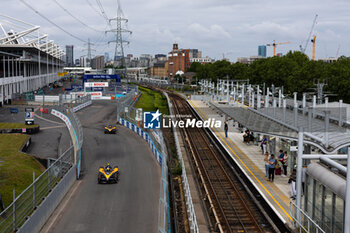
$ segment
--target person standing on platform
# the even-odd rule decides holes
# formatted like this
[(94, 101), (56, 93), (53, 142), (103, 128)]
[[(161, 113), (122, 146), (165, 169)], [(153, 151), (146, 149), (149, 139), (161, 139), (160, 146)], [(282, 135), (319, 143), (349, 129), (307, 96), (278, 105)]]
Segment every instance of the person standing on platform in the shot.
[(267, 140), (265, 136), (264, 135), (262, 142), (261, 141), (261, 146), (262, 154), (264, 155), (267, 151)]
[(293, 169), (293, 171), (291, 175), (290, 176), (288, 183), (290, 183), (291, 199), (295, 200), (296, 196), (296, 169)]
[(279, 150), (279, 151), (280, 154), (278, 159), (281, 163), (284, 156), (284, 154), (283, 150)]
[(269, 175), (269, 160), (270, 158), (268, 152), (267, 153), (266, 151), (264, 160), (265, 162), (265, 177), (268, 177)]
[(284, 176), (287, 176), (288, 159), (288, 155), (286, 150), (284, 153), (284, 156), (282, 162), (284, 174)]
[(224, 128), (225, 134), (226, 139), (228, 136), (228, 125), (226, 120), (225, 122)]
[(279, 154), (278, 161), (275, 171), (276, 169), (276, 175), (280, 175), (282, 174), (282, 170), (283, 162), (284, 154), (283, 150), (279, 150), (280, 156)]
[(269, 161), (268, 159), (269, 163), (269, 181), (273, 182), (274, 180), (275, 167), (276, 163), (276, 159), (274, 158), (274, 154), (271, 154)]

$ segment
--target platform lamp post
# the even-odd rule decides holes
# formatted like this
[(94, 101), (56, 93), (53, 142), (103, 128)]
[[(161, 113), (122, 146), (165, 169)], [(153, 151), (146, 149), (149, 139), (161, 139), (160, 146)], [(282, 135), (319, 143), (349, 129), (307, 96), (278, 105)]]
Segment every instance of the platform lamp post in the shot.
[(297, 194), (296, 195), (296, 204), (298, 208), (296, 217), (298, 222), (300, 223), (301, 218), (300, 214), (301, 204), (301, 200), (302, 180), (302, 172), (303, 152), (304, 148), (303, 141), (303, 135), (304, 137), (303, 128), (301, 127), (299, 128), (298, 137), (298, 146), (297, 153), (298, 151), (297, 160), (297, 171), (296, 190)]
[(344, 232), (350, 232), (350, 147), (348, 147), (347, 165), (346, 185), (346, 194), (344, 219)]

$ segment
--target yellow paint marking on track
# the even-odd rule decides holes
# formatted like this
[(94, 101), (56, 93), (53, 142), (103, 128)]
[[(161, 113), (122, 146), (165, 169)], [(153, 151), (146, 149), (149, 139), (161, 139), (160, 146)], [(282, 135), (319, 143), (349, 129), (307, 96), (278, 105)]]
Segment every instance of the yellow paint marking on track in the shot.
[[(288, 217), (292, 222), (293, 220), (292, 218), (288, 213), (279, 203), (272, 195), (268, 190), (255, 175), (241, 159), (229, 145), (226, 140), (224, 140), (221, 136), (216, 130), (212, 128), (214, 132), (229, 149), (235, 156), (244, 166), (248, 171), (255, 179), (266, 192), (280, 208)], [(202, 117), (205, 116), (208, 120), (208, 118), (205, 113), (201, 112), (192, 102), (191, 100), (188, 100), (191, 104), (202, 116)]]

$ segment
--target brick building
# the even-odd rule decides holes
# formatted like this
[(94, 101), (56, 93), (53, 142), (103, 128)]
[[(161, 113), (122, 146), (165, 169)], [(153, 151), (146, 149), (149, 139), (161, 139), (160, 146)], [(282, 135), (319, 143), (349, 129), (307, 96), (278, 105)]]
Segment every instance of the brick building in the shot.
[(154, 77), (161, 78), (166, 78), (168, 75), (168, 63), (167, 61), (165, 62), (160, 62), (154, 63), (152, 67), (150, 69), (151, 77), (154, 78)]
[(176, 72), (181, 71), (185, 73), (189, 67), (190, 66), (189, 55), (189, 50), (185, 50), (181, 49), (178, 48), (178, 44), (174, 43), (176, 44), (173, 44), (173, 49), (172, 51), (168, 53), (168, 76), (170, 81), (174, 81), (173, 80), (176, 74)]

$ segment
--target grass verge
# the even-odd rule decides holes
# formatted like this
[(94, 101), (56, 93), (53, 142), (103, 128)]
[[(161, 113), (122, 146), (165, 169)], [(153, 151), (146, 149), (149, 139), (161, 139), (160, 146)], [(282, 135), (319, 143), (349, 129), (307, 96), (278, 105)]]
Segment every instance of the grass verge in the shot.
[(37, 178), (45, 169), (36, 159), (27, 154), (20, 152), (21, 147), (26, 141), (28, 137), (27, 135), (19, 134), (0, 134), (0, 189), (5, 207), (12, 202), (13, 189), (17, 190), (16, 191), (16, 195), (18, 195), (33, 182), (33, 170), (35, 173)]
[(9, 123), (1, 122), (0, 125), (0, 129), (13, 129), (30, 128), (34, 128), (38, 126), (39, 125), (33, 124), (35, 125), (27, 125), (24, 123)]
[(137, 108), (142, 108), (144, 112), (145, 111), (157, 111), (157, 108), (163, 114), (169, 115), (168, 105), (166, 97), (162, 95), (162, 93), (146, 88), (142, 87), (139, 87), (139, 89), (142, 93), (142, 94), (135, 106)]

